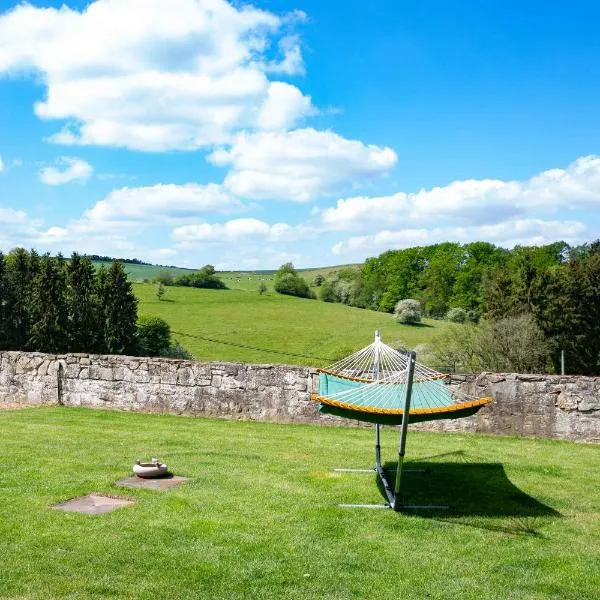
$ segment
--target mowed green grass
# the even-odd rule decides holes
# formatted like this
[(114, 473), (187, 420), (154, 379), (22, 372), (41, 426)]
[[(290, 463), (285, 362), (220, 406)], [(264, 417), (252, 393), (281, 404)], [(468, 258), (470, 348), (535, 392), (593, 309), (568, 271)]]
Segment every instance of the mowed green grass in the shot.
[[(425, 320), (422, 326), (400, 325), (388, 314), (314, 300), (296, 298), (271, 292), (261, 295), (256, 291), (235, 289), (213, 290), (178, 287), (168, 287), (163, 300), (156, 298), (156, 284), (133, 284), (136, 295), (139, 299), (139, 314), (158, 316), (166, 320), (172, 328), (172, 337), (177, 340), (199, 360), (218, 360), (263, 363), (271, 362), (320, 366), (325, 366), (371, 343), (376, 329), (380, 329), (383, 340), (389, 344), (405, 343), (410, 348), (426, 342), (448, 325), (445, 321)], [(224, 343), (212, 342), (203, 338), (210, 338)]]
[[(0, 445), (2, 456), (0, 519), (0, 597), (4, 599), (110, 598), (149, 599), (399, 599), (514, 599), (597, 600), (600, 582), (600, 447), (566, 442), (411, 432), (408, 439), (408, 466), (430, 468), (430, 473), (404, 473), (404, 502), (450, 505), (449, 510), (396, 513), (390, 510), (338, 508), (338, 503), (383, 503), (383, 497), (372, 474), (334, 473), (332, 466), (366, 468), (372, 465), (373, 430), (244, 422), (54, 407), (0, 412)], [(116, 487), (115, 482), (129, 475), (134, 459), (158, 456), (191, 482), (179, 488), (163, 492)], [(85, 515), (52, 510), (51, 505), (92, 492), (127, 497), (136, 504), (105, 515)], [(384, 458), (394, 459), (397, 430), (383, 429)]]

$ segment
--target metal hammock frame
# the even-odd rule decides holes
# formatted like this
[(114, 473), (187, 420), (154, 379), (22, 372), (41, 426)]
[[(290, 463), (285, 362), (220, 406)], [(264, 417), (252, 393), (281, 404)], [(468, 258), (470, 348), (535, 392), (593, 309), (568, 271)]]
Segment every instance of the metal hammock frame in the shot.
[[(382, 343), (377, 330), (374, 343), (326, 369), (318, 369), (321, 383), (321, 374), (339, 379), (354, 383), (344, 390), (336, 391), (330, 395), (313, 394), (311, 399), (320, 402), (320, 411), (341, 416), (375, 423), (375, 469), (335, 469), (346, 472), (376, 472), (384, 488), (389, 503), (383, 506), (398, 511), (404, 509), (443, 509), (448, 507), (438, 506), (418, 506), (402, 505), (400, 501), (400, 491), (409, 420), (415, 422), (440, 418), (454, 418), (473, 414), (492, 401), (491, 397), (473, 399), (455, 389), (451, 389), (444, 383), (450, 377), (416, 362), (416, 352), (401, 353)], [(400, 425), (400, 434), (395, 482), (392, 488), (381, 462), (381, 424)], [(420, 407), (410, 409), (415, 389), (418, 393)], [(379, 507), (381, 505), (339, 505), (354, 506)], [(417, 390), (421, 385), (424, 391)], [(435, 382), (426, 386), (427, 382)]]

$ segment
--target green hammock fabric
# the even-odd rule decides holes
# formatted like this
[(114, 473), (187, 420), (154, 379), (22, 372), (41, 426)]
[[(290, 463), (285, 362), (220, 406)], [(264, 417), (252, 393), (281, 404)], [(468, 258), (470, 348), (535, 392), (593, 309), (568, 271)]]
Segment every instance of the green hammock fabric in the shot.
[[(382, 424), (397, 425), (402, 423), (403, 415), (385, 412), (403, 410), (407, 384), (400, 383), (386, 384), (374, 384), (341, 377), (325, 372), (319, 372), (319, 391), (317, 397), (321, 402), (319, 411), (325, 413), (363, 421)], [(412, 423), (442, 419), (452, 419), (475, 414), (481, 406), (459, 405), (442, 378), (413, 382), (409, 420)], [(447, 410), (456, 406), (456, 410)]]
[[(384, 409), (403, 409), (406, 390), (406, 385), (400, 383), (374, 386), (361, 382), (339, 377), (322, 371), (319, 375), (319, 396), (342, 402), (346, 402), (363, 407), (378, 407)], [(436, 379), (420, 382), (414, 382), (412, 390), (411, 409), (422, 409), (439, 408), (453, 405), (455, 402), (442, 379)], [(339, 392), (347, 392), (352, 389), (356, 390), (349, 399), (347, 395)]]

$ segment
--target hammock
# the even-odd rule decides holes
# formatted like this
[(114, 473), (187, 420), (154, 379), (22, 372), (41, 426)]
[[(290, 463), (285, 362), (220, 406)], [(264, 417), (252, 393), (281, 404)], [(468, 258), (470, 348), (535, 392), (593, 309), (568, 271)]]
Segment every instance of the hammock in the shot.
[[(492, 401), (492, 397), (476, 398), (466, 395), (451, 383), (448, 376), (416, 362), (416, 354), (412, 352), (404, 354), (384, 344), (376, 331), (375, 340), (372, 344), (336, 363), (327, 369), (319, 369), (319, 392), (312, 395), (312, 399), (320, 403), (320, 411), (348, 418), (375, 423), (376, 434), (375, 457), (375, 469), (382, 483), (389, 503), (384, 505), (397, 511), (408, 508), (448, 508), (444, 507), (407, 506), (401, 504), (399, 495), (408, 423), (447, 418), (456, 418), (475, 414), (478, 410)], [(380, 428), (382, 424), (401, 425), (398, 459), (394, 488), (390, 484), (381, 463)], [(346, 506), (373, 506), (369, 505), (341, 505)], [(341, 469), (348, 472), (354, 469)]]
[[(376, 332), (375, 342), (325, 369), (319, 369), (319, 391), (312, 395), (312, 399), (321, 403), (320, 412), (368, 422), (391, 425), (402, 425), (407, 382), (409, 355), (401, 353), (383, 343)], [(455, 418), (473, 415), (482, 407), (491, 402), (491, 397), (478, 398), (470, 397), (459, 391), (457, 385), (452, 385), (448, 376), (415, 362), (409, 415), (411, 423), (440, 419)]]

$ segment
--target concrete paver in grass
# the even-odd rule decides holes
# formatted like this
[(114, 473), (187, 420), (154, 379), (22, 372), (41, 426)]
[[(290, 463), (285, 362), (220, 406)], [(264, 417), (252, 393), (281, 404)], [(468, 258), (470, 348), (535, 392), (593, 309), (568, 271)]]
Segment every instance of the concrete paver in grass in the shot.
[(190, 478), (170, 474), (159, 478), (143, 478), (136, 476), (132, 476), (118, 481), (116, 485), (123, 487), (138, 488), (143, 488), (155, 490), (164, 490), (177, 487), (187, 482)]
[(105, 496), (98, 494), (89, 494), (89, 495), (72, 499), (55, 505), (51, 508), (68, 512), (75, 512), (87, 514), (102, 514), (114, 511), (119, 508), (134, 504), (134, 501), (120, 498), (116, 498)]

